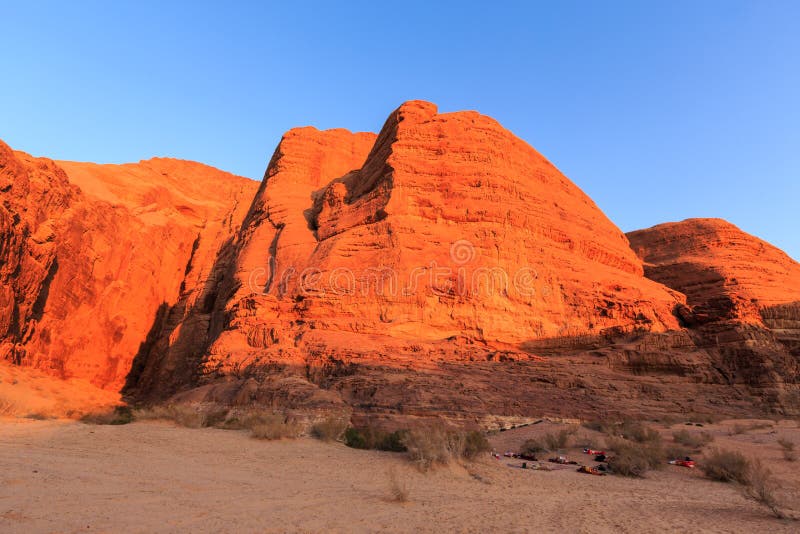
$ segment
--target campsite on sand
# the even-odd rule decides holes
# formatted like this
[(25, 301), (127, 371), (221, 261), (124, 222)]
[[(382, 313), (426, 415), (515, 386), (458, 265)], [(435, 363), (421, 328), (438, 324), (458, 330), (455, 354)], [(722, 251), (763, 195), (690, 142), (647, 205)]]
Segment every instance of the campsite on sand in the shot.
[[(171, 422), (150, 420), (123, 425), (98, 425), (72, 421), (5, 418), (0, 421), (0, 532), (112, 532), (191, 531), (195, 532), (364, 531), (480, 531), (533, 532), (547, 530), (582, 532), (731, 531), (796, 532), (797, 521), (776, 519), (765, 507), (744, 498), (735, 484), (708, 481), (701, 470), (667, 465), (636, 478), (617, 476), (588, 476), (570, 468), (547, 471), (515, 469), (524, 461), (503, 456), (504, 451), (518, 451), (524, 442), (551, 439), (566, 430), (569, 444), (556, 453), (581, 464), (597, 465), (583, 450), (584, 443), (603, 445), (609, 436), (587, 427), (546, 421), (489, 435), (489, 443), (500, 458), (484, 452), (472, 461), (459, 461), (422, 471), (409, 461), (406, 454), (349, 448), (340, 442), (323, 442), (309, 437), (268, 441), (254, 439), (244, 432), (209, 428), (183, 428)], [(780, 442), (800, 442), (800, 429), (796, 421), (741, 420), (710, 423), (648, 423), (670, 447), (687, 432), (710, 440), (695, 457), (699, 466), (712, 448), (738, 451), (750, 458), (759, 458), (774, 475), (780, 499), (796, 514), (800, 478), (795, 463), (787, 460)]]

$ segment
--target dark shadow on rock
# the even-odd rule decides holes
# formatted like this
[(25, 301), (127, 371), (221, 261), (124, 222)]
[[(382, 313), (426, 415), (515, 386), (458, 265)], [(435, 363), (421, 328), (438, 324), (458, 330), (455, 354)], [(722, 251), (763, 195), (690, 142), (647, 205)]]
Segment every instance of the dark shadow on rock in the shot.
[(42, 319), (44, 311), (49, 295), (50, 287), (59, 267), (58, 262), (58, 258), (54, 257), (46, 275), (43, 281), (39, 292), (32, 308), (32, 318), (38, 322)]
[(159, 306), (156, 312), (155, 317), (145, 339), (140, 345), (138, 350), (132, 361), (131, 368), (126, 378), (125, 384), (123, 388), (123, 392), (129, 394), (134, 391), (145, 369), (148, 357), (154, 345), (162, 333), (170, 308), (166, 302), (162, 302)]

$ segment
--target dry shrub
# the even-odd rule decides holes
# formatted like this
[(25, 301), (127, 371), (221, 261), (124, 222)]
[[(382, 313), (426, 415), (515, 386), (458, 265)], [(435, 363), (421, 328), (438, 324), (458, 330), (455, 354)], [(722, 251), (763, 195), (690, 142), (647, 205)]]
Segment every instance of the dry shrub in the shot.
[(526, 440), (522, 445), (520, 451), (523, 454), (534, 456), (541, 453), (546, 452), (548, 449), (542, 440), (535, 438)]
[(312, 436), (323, 441), (335, 441), (341, 439), (346, 430), (348, 423), (347, 419), (340, 417), (329, 417), (314, 424), (311, 428), (311, 432)]
[(657, 419), (657, 422), (661, 423), (664, 426), (668, 428), (684, 420), (682, 418), (672, 414), (666, 414)]
[(622, 437), (628, 440), (640, 443), (656, 442), (661, 443), (661, 435), (655, 430), (638, 421), (623, 421), (617, 428), (617, 435)]
[(785, 460), (792, 462), (797, 460), (797, 454), (795, 450), (795, 443), (792, 441), (785, 438), (779, 438), (777, 441), (778, 445), (781, 447), (783, 454)]
[(442, 425), (432, 425), (411, 430), (406, 434), (404, 442), (409, 455), (409, 459), (421, 469), (426, 470), (437, 464), (444, 465), (452, 461), (461, 459), (472, 460), (481, 453), (490, 450), (490, 446), (485, 436), (477, 431), (466, 431), (448, 430)]
[(539, 453), (550, 451), (557, 451), (565, 448), (569, 446), (573, 436), (577, 433), (578, 426), (572, 426), (558, 431), (545, 434), (541, 437), (529, 439), (522, 444), (520, 452), (524, 454), (535, 455)]
[(682, 459), (690, 456), (693, 451), (687, 447), (678, 443), (668, 443), (664, 445), (664, 455), (666, 460)]
[(607, 423), (603, 421), (593, 420), (595, 421), (585, 421), (581, 423), (581, 426), (590, 430), (603, 433), (607, 433)]
[(544, 435), (543, 440), (548, 450), (555, 451), (565, 448), (570, 444), (570, 438), (577, 432), (577, 427), (570, 427), (568, 428), (562, 429), (555, 433), (549, 433)]
[(134, 410), (133, 415), (133, 420), (167, 420), (176, 423), (177, 425), (189, 428), (199, 428), (217, 425), (224, 421), (227, 415), (227, 410), (219, 407), (205, 408), (183, 404), (168, 404), (166, 405), (155, 405)]
[(398, 473), (397, 469), (393, 468), (388, 472), (388, 485), (390, 500), (399, 503), (404, 503), (409, 500), (410, 490), (407, 479)]
[(275, 440), (286, 438), (295, 438), (299, 436), (302, 430), (298, 422), (286, 416), (279, 414), (263, 414), (251, 423), (251, 436), (258, 439)]
[(654, 429), (639, 421), (628, 420), (624, 420), (620, 422), (612, 422), (598, 421), (583, 423), (585, 427), (605, 434), (617, 438), (621, 437), (627, 440), (642, 443), (661, 440), (660, 434)]
[(707, 432), (690, 432), (686, 429), (682, 429), (673, 433), (673, 440), (677, 443), (686, 446), (693, 450), (698, 451), (711, 442), (714, 441), (714, 436)]
[(463, 436), (463, 448), (461, 452), (461, 457), (468, 460), (472, 460), (482, 453), (487, 452), (491, 450), (491, 446), (488, 440), (484, 434), (478, 431), (467, 431)]
[(133, 413), (130, 407), (126, 406), (117, 406), (111, 411), (91, 413), (83, 415), (80, 419), (80, 421), (87, 424), (104, 425), (122, 425), (131, 423), (134, 420)]
[(732, 435), (737, 435), (745, 433), (750, 428), (746, 425), (736, 423), (730, 430), (729, 434)]
[(145, 408), (141, 408), (134, 411), (134, 418), (138, 420), (164, 420), (171, 421), (181, 426), (191, 428), (198, 428), (202, 427), (204, 418), (201, 412), (196, 408), (186, 405), (171, 404), (169, 405), (156, 405)]
[(776, 493), (778, 485), (769, 469), (764, 466), (760, 459), (756, 458), (751, 461), (748, 472), (747, 479), (747, 483), (743, 486), (742, 490), (745, 497), (769, 509), (774, 516), (779, 519), (783, 519), (787, 517), (782, 510), (782, 505), (778, 498)]
[(757, 458), (749, 459), (737, 451), (723, 450), (714, 450), (705, 459), (702, 468), (707, 478), (721, 482), (735, 483), (739, 485), (743, 494), (746, 498), (764, 506), (777, 518), (782, 519), (786, 517), (776, 493), (778, 485), (769, 469)]
[(446, 431), (440, 427), (432, 427), (434, 428), (418, 429), (411, 430), (405, 437), (404, 443), (409, 454), (409, 459), (424, 470), (428, 469), (435, 464), (447, 464), (458, 453), (452, 449), (458, 445), (451, 442)]
[(619, 475), (631, 477), (643, 477), (646, 472), (653, 469), (660, 469), (664, 467), (667, 454), (660, 439), (653, 439), (643, 442), (632, 441), (625, 439), (611, 439), (608, 444), (608, 449), (613, 451), (608, 460), (608, 465), (612, 472)]
[(741, 453), (737, 451), (718, 449), (714, 449), (707, 454), (702, 463), (701, 468), (707, 478), (721, 482), (735, 482), (743, 485), (747, 483), (750, 461)]
[(773, 423), (761, 422), (755, 422), (757, 423), (743, 424), (737, 423), (732, 427), (730, 431), (730, 435), (737, 435), (745, 433), (750, 431), (764, 429), (768, 429), (773, 427)]
[(572, 437), (571, 442), (572, 446), (577, 446), (582, 448), (601, 449), (605, 448), (605, 442), (603, 438), (595, 436), (590, 436), (584, 433), (580, 433)]
[(204, 412), (204, 419), (201, 426), (208, 427), (223, 427), (228, 418), (229, 410), (230, 409), (222, 407), (213, 407)]

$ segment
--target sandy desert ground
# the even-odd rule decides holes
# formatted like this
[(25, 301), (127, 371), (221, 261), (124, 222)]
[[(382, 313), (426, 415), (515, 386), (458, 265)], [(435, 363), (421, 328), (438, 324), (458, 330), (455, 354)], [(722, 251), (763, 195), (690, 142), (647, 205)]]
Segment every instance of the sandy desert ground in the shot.
[[(465, 466), (442, 467), (426, 473), (419, 472), (400, 454), (354, 450), (337, 443), (324, 443), (308, 438), (270, 442), (258, 441), (239, 431), (181, 428), (165, 422), (139, 422), (122, 426), (100, 426), (62, 420), (5, 419), (0, 421), (0, 532), (17, 532), (379, 532), (444, 531), (467, 532), (666, 532), (797, 532), (798, 522), (773, 519), (764, 509), (744, 499), (732, 486), (703, 479), (699, 472), (671, 466), (640, 479), (584, 476), (569, 469), (547, 472), (510, 468), (512, 461), (484, 458)], [(794, 464), (784, 461), (775, 441), (780, 435), (798, 441), (800, 430), (793, 420), (731, 437), (728, 422), (704, 427), (716, 435), (715, 445), (760, 455), (780, 478), (783, 498), (797, 502), (800, 477)], [(526, 438), (552, 429), (557, 425), (545, 423), (498, 434), (491, 439), (497, 450), (516, 447)], [(392, 501), (389, 481), (392, 471), (409, 492), (409, 502)], [(568, 456), (580, 459), (580, 451), (572, 448)]]

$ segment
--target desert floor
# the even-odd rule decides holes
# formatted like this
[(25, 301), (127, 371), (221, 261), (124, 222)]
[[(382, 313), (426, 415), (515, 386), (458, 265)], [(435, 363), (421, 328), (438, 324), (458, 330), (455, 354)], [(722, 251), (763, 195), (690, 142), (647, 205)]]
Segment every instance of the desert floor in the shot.
[[(239, 431), (183, 428), (160, 422), (139, 422), (122, 426), (99, 426), (60, 420), (7, 419), (0, 421), (0, 532), (251, 532), (316, 531), (599, 532), (711, 531), (716, 532), (798, 532), (800, 522), (774, 519), (762, 508), (744, 499), (732, 486), (704, 480), (697, 471), (671, 466), (638, 479), (581, 475), (572, 469), (547, 472), (513, 469), (508, 459), (483, 458), (465, 466), (444, 467), (422, 474), (400, 454), (352, 450), (340, 444), (303, 439), (268, 442), (256, 440)], [(780, 479), (783, 497), (797, 503), (800, 478), (796, 464), (785, 461), (775, 440), (781, 436), (800, 441), (797, 422), (776, 423), (773, 427), (730, 436), (729, 422), (704, 427), (717, 436), (713, 446), (732, 448), (763, 457)], [(499, 451), (516, 447), (526, 438), (558, 427), (553, 423), (544, 423), (497, 434), (491, 439)], [(392, 473), (408, 489), (409, 502), (392, 501), (389, 481)], [(568, 457), (582, 460), (579, 449), (571, 449)]]

